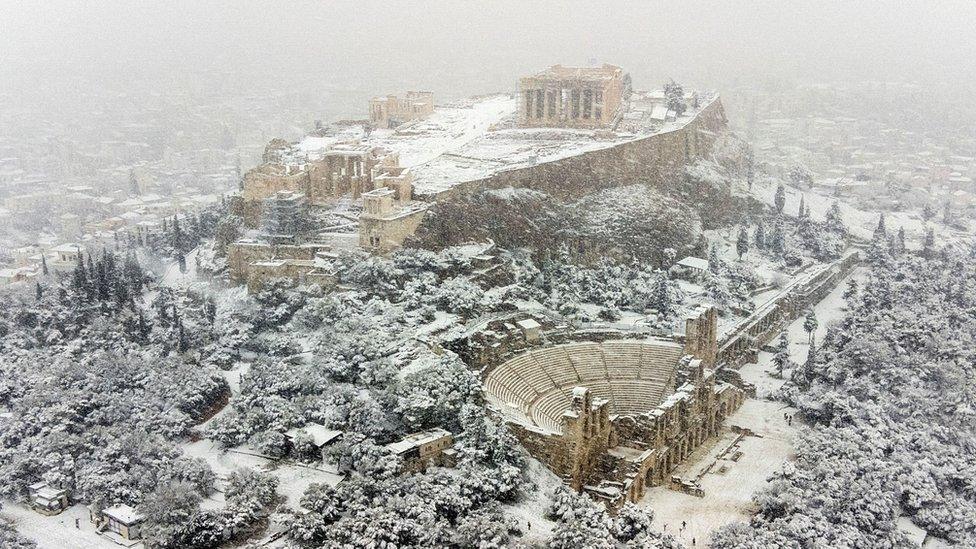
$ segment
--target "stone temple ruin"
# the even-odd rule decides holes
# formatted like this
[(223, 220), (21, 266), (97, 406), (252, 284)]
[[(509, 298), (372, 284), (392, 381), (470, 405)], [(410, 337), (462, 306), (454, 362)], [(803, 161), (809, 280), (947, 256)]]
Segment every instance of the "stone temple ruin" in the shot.
[(576, 490), (585, 492), (613, 507), (640, 500), (646, 487), (664, 484), (693, 494), (702, 490), (696, 484), (669, 476), (674, 468), (706, 440), (717, 435), (725, 419), (740, 406), (746, 396), (739, 387), (717, 380), (713, 369), (716, 353), (716, 309), (708, 307), (686, 321), (685, 335), (671, 338), (576, 340), (546, 345), (544, 334), (539, 342), (497, 364), (486, 365), (483, 383), (489, 405), (505, 419), (525, 447)]
[[(320, 127), (294, 144), (278, 138), (267, 145), (261, 164), (245, 173), (240, 193), (231, 199), (231, 208), (253, 233), (226, 248), (231, 279), (254, 290), (273, 278), (285, 278), (298, 283), (329, 283), (329, 256), (348, 248), (383, 254), (398, 248), (422, 226), (431, 205), (481, 191), (511, 187), (535, 189), (560, 200), (570, 200), (610, 187), (663, 184), (680, 176), (689, 163), (706, 156), (727, 128), (722, 103), (716, 93), (687, 94), (688, 108), (679, 113), (670, 110), (663, 91), (632, 91), (630, 78), (619, 66), (565, 67), (558, 65), (521, 79), (519, 92), (481, 96), (447, 105), (435, 106), (430, 92), (408, 92), (404, 98), (389, 96), (371, 99), (368, 119), (338, 122)], [(288, 212), (307, 212), (305, 220), (287, 219)]]
[(378, 97), (371, 99), (369, 105), (370, 122), (377, 128), (391, 129), (408, 122), (423, 118), (433, 113), (434, 109), (433, 93), (424, 91), (408, 91), (403, 99), (393, 95)]
[(566, 67), (556, 65), (534, 75), (520, 78), (520, 91), (519, 125), (526, 127), (604, 128), (613, 126), (621, 115), (625, 99), (630, 95), (630, 77), (619, 67), (606, 64), (600, 67)]

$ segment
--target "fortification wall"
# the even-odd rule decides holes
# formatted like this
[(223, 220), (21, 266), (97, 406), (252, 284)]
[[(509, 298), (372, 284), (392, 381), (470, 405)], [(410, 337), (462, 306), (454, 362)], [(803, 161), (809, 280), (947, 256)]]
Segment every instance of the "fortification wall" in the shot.
[(717, 139), (727, 128), (727, 119), (720, 99), (716, 98), (682, 128), (630, 141), (604, 149), (586, 152), (566, 158), (515, 169), (498, 172), (486, 178), (462, 183), (442, 192), (427, 194), (417, 191), (416, 198), (429, 201), (445, 200), (486, 190), (508, 187), (524, 187), (538, 190), (562, 200), (572, 200), (603, 189), (640, 183), (652, 185), (661, 185), (674, 178), (681, 177), (685, 166), (696, 158), (706, 157), (712, 150)]

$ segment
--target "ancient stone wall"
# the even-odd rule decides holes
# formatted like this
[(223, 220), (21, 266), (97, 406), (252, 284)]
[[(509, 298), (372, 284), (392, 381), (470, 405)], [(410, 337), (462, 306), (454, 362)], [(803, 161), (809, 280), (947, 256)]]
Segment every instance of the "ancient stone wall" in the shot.
[(562, 200), (573, 200), (602, 189), (635, 184), (664, 185), (683, 175), (684, 167), (697, 158), (707, 157), (720, 134), (727, 130), (727, 119), (720, 99), (716, 98), (682, 128), (638, 139), (613, 146), (531, 166), (498, 172), (486, 178), (462, 183), (439, 193), (426, 194), (416, 191), (418, 199), (434, 201), (487, 190), (508, 187), (524, 187), (538, 190)]
[(313, 260), (317, 252), (330, 250), (329, 246), (322, 244), (284, 245), (276, 245), (260, 242), (240, 241), (227, 245), (227, 262), (231, 280), (237, 283), (247, 283), (249, 278), (252, 265), (258, 262), (281, 258), (300, 260)]
[(834, 264), (809, 280), (778, 297), (775, 302), (768, 306), (760, 313), (727, 336), (720, 346), (717, 359), (720, 366), (735, 368), (756, 359), (757, 350), (771, 341), (809, 307), (821, 300), (857, 267), (861, 261), (859, 253), (855, 251), (845, 256)]
[(362, 214), (359, 219), (359, 241), (362, 248), (379, 253), (387, 253), (400, 247), (407, 238), (414, 234), (421, 223), (426, 211), (426, 207), (420, 207), (387, 217)]

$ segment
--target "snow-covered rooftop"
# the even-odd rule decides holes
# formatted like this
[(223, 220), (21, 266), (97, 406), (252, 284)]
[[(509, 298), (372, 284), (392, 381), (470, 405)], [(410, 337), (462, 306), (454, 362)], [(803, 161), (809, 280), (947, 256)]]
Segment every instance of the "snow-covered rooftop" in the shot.
[(103, 514), (120, 522), (127, 525), (131, 525), (142, 521), (144, 518), (137, 510), (130, 506), (122, 504), (103, 509)]
[(708, 270), (709, 266), (708, 260), (692, 256), (687, 256), (678, 262), (677, 265), (688, 268), (704, 271)]
[(315, 446), (320, 447), (325, 445), (342, 435), (342, 431), (331, 430), (321, 424), (313, 423), (300, 428), (294, 428), (289, 430), (285, 433), (289, 438), (293, 438), (300, 433), (304, 433), (310, 436)]
[(398, 455), (417, 447), (424, 445), (450, 435), (450, 432), (440, 428), (436, 428), (430, 430), (417, 433), (406, 436), (400, 441), (388, 444), (387, 447), (391, 452)]

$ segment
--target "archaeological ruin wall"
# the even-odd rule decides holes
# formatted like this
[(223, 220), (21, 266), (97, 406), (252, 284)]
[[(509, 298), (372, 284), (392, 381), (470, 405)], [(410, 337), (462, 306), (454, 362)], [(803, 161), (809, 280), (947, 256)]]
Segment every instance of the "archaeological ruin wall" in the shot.
[(739, 388), (718, 380), (709, 365), (714, 363), (715, 343), (715, 308), (704, 308), (686, 320), (686, 336), (670, 339), (609, 339), (598, 342), (583, 340), (554, 344), (547, 335), (538, 344), (485, 369), (483, 379), (486, 396), (494, 411), (503, 417), (528, 451), (576, 490), (587, 493), (615, 508), (627, 501), (638, 501), (647, 487), (664, 484), (693, 493), (702, 489), (693, 482), (670, 477), (671, 471), (708, 439), (717, 435), (727, 417), (740, 406), (745, 396)]
[(486, 178), (460, 183), (448, 189), (426, 194), (421, 188), (415, 191), (418, 199), (430, 201), (446, 200), (460, 195), (507, 187), (518, 187), (535, 189), (561, 200), (573, 200), (602, 189), (636, 184), (663, 185), (683, 176), (684, 167), (709, 155), (718, 137), (727, 130), (727, 120), (720, 98), (716, 98), (684, 126), (674, 130), (651, 135), (608, 147), (530, 166), (500, 171)]

